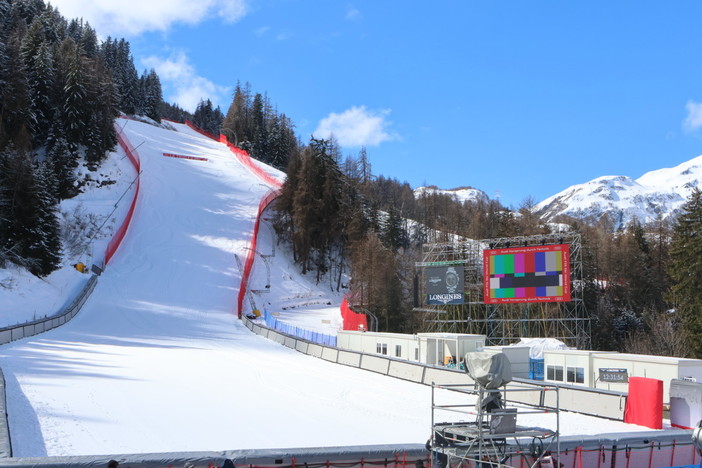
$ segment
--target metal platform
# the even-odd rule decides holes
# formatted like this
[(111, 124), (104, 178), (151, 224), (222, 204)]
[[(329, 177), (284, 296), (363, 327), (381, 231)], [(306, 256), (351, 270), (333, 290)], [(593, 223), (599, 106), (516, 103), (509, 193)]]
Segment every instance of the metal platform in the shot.
[[(553, 387), (525, 387), (514, 385), (496, 390), (487, 390), (471, 385), (449, 385), (439, 386), (433, 385), (432, 390), (432, 437), (428, 443), (428, 448), (433, 452), (432, 465), (439, 468), (461, 466), (486, 468), (501, 467), (526, 466), (537, 466), (542, 456), (560, 452), (558, 409), (513, 404), (504, 408), (486, 412), (472, 400), (464, 405), (441, 405), (436, 402), (436, 389), (446, 389), (466, 394), (466, 399), (481, 401), (491, 393), (499, 393), (504, 400), (508, 402), (508, 395), (513, 392), (524, 392), (559, 391)], [(520, 414), (556, 414), (555, 428), (549, 428), (520, 426), (515, 423)], [(444, 412), (460, 413), (468, 421), (454, 422), (435, 422), (438, 413)]]

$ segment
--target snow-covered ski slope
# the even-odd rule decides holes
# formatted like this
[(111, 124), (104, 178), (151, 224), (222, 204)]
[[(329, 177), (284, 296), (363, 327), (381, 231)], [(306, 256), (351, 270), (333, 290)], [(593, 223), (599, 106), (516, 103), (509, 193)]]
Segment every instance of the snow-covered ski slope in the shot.
[[(244, 259), (260, 198), (270, 189), (233, 157), (226, 147), (178, 124), (173, 131), (129, 120), (123, 131), (141, 156), (141, 192), (130, 230), (83, 309), (71, 322), (55, 330), (0, 347), (0, 364), (7, 382), (7, 401), (13, 448), (15, 457), (335, 446), (424, 442), (430, 431), (431, 388), (335, 364), (301, 354), (251, 333), (237, 318), (234, 308), (241, 276), (234, 255)], [(312, 321), (329, 324), (321, 310), (326, 303), (324, 287), (315, 288), (298, 275), (280, 251), (272, 265), (271, 287), (265, 301), (304, 322), (307, 301), (316, 308)], [(561, 426), (578, 435), (646, 429), (574, 415), (562, 416)], [(201, 160), (166, 157), (163, 152), (208, 159)], [(262, 268), (257, 264), (252, 281), (260, 281)]]

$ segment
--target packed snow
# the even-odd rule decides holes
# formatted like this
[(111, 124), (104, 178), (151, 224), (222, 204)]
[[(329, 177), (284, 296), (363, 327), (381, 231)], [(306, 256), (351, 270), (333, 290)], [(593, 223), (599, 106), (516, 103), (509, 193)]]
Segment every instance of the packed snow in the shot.
[[(81, 312), (71, 322), (49, 332), (0, 347), (0, 362), (7, 384), (7, 402), (14, 457), (43, 456), (420, 443), (426, 441), (431, 426), (431, 388), (309, 357), (253, 334), (237, 319), (235, 307), (241, 273), (237, 262), (245, 258), (259, 201), (270, 189), (234, 158), (225, 145), (207, 139), (183, 125), (172, 124), (169, 129), (134, 121), (119, 122), (142, 159), (141, 192), (132, 224), (123, 242)], [(301, 275), (282, 246), (275, 245), (270, 223), (263, 223), (251, 288), (270, 291), (253, 295), (257, 307), (266, 307), (284, 321), (312, 329), (334, 333), (342, 325), (338, 307), (342, 294)], [(4, 270), (0, 295), (4, 323), (20, 322), (55, 312), (86, 279), (69, 265), (78, 260), (94, 262), (102, 257), (111, 227), (118, 225), (130, 197), (125, 196), (90, 250), (73, 254), (61, 270), (42, 280)], [(105, 219), (135, 176), (122, 152), (116, 151), (104, 167), (119, 183), (84, 193), (73, 202)], [(641, 427), (562, 412), (560, 426), (564, 434), (589, 434), (649, 430)], [(441, 392), (443, 401), (465, 403), (464, 397)], [(164, 157), (163, 152), (198, 157), (207, 161)], [(519, 424), (545, 424), (525, 414)], [(280, 172), (267, 167), (269, 173), (282, 179)], [(268, 269), (261, 257), (270, 255)]]

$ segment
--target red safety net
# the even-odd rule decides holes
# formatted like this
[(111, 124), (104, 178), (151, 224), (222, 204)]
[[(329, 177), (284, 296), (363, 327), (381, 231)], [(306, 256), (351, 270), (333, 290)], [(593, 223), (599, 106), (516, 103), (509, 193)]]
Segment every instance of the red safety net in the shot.
[(185, 124), (190, 128), (208, 138), (224, 143), (239, 161), (253, 173), (257, 177), (262, 181), (270, 186), (274, 189), (263, 197), (260, 202), (254, 225), (254, 228), (242, 274), (242, 278), (237, 299), (237, 314), (240, 319), (243, 312), (243, 303), (248, 285), (249, 277), (253, 266), (261, 215), (265, 209), (273, 200), (279, 196), (282, 182), (268, 174), (258, 165), (254, 161), (247, 152), (235, 146), (228, 141), (225, 135), (220, 134), (218, 138), (211, 133), (200, 129), (191, 122), (186, 120)]
[(136, 171), (137, 175), (135, 185), (134, 195), (127, 214), (121, 225), (116, 231), (112, 238), (109, 242), (105, 253), (104, 264), (106, 266), (114, 255), (121, 243), (129, 227), (136, 205), (137, 199), (139, 194), (140, 182), (139, 176), (140, 172), (140, 160), (139, 156), (119, 127), (115, 123), (117, 134), (118, 142), (128, 157)]
[(662, 429), (663, 411), (663, 383), (661, 380), (641, 377), (629, 377), (629, 389), (624, 416), (624, 422), (634, 424), (640, 425), (654, 429)]
[(265, 195), (260, 201), (258, 211), (254, 225), (254, 231), (250, 242), (240, 286), (237, 301), (237, 313), (239, 318), (241, 318), (243, 310), (243, 303), (246, 292), (248, 286), (248, 282), (255, 258), (255, 252), (257, 244), (257, 239), (260, 223), (262, 213), (271, 202), (280, 195), (279, 190), (274, 190)]
[(241, 149), (230, 143), (225, 135), (221, 134), (218, 137), (211, 133), (199, 128), (190, 121), (186, 120), (185, 123), (188, 127), (206, 137), (223, 143), (227, 146), (237, 159), (261, 180), (274, 188), (279, 188), (283, 185), (280, 181), (264, 171), (250, 156), (246, 151)]
[(218, 141), (218, 140), (217, 136), (198, 127), (190, 121), (186, 119), (185, 124), (185, 125), (204, 136), (213, 140)]
[(278, 180), (267, 173), (251, 158), (247, 152), (235, 146), (228, 141), (225, 135), (220, 134), (219, 141), (227, 145), (227, 146), (237, 159), (262, 181), (271, 186), (279, 189), (283, 184)]
[(343, 330), (367, 330), (367, 315), (353, 312), (350, 308), (348, 302), (346, 298), (344, 298), (341, 304), (340, 308), (343, 321)]

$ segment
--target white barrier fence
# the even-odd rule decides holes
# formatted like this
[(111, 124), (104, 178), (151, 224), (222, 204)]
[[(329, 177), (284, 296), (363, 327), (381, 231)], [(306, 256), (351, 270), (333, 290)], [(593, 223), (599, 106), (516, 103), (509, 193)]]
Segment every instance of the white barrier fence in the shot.
[[(453, 384), (472, 384), (473, 380), (464, 371), (452, 368), (440, 367), (403, 360), (387, 356), (368, 354), (321, 345), (274, 330), (243, 317), (245, 325), (253, 332), (299, 352), (317, 357), (328, 361), (427, 385), (434, 383), (438, 385)], [(559, 384), (560, 409), (619, 421), (623, 420), (627, 397), (625, 393)], [(557, 402), (551, 400), (553, 392), (524, 392), (511, 399), (521, 403), (555, 408)], [(535, 385), (532, 381), (524, 379), (513, 379), (520, 385)]]

